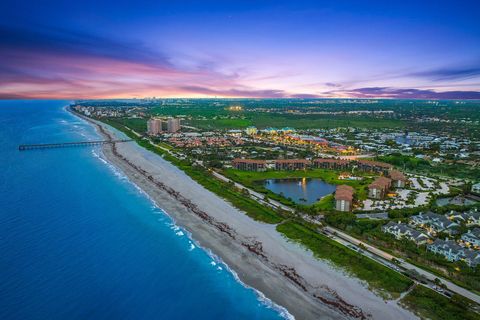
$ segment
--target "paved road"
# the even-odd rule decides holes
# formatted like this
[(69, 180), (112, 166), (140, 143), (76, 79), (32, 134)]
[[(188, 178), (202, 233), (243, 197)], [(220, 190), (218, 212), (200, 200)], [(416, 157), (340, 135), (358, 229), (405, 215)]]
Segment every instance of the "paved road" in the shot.
[(380, 213), (372, 213), (360, 214), (356, 214), (357, 218), (377, 219), (387, 219), (388, 217), (388, 213), (384, 212)]
[[(216, 178), (225, 182), (233, 182), (235, 186), (236, 187), (240, 189), (244, 189), (248, 190), (249, 194), (254, 197), (258, 200), (263, 200), (261, 201), (265, 202), (264, 197), (264, 195), (246, 187), (241, 184), (237, 183), (221, 174), (215, 171), (212, 171), (212, 173)], [(271, 206), (290, 212), (294, 212), (296, 211), (292, 208), (272, 199), (267, 199), (266, 202), (268, 202)]]
[[(451, 291), (468, 298), (473, 301), (480, 304), (480, 296), (449, 281), (436, 275), (422, 269), (375, 247), (361, 241), (335, 228), (325, 225), (324, 230), (329, 233), (336, 236), (336, 238), (340, 238), (355, 246), (362, 245), (365, 249), (367, 251), (375, 255), (376, 257), (363, 253), (365, 255), (397, 271), (397, 267), (389, 262), (393, 259), (399, 260), (399, 266), (407, 270), (414, 270), (430, 281), (438, 279)], [(264, 195), (246, 187), (224, 176), (217, 172), (212, 170), (211, 173), (217, 178), (226, 182), (233, 182), (236, 188), (248, 190), (249, 194), (258, 201), (263, 204), (276, 208), (280, 208), (289, 212), (295, 212), (294, 209), (275, 200), (270, 199), (264, 200)], [(149, 139), (150, 143), (165, 150), (171, 154), (171, 151), (161, 146), (155, 144)], [(308, 221), (319, 224), (319, 221), (309, 218)], [(140, 136), (136, 131), (130, 130), (137, 135)], [(345, 242), (339, 242), (341, 243), (348, 246)]]
[[(351, 244), (357, 246), (361, 244), (365, 247), (365, 250), (382, 259), (375, 258), (368, 254), (367, 256), (393, 269), (398, 272), (398, 267), (389, 262), (393, 259), (396, 259), (400, 263), (397, 265), (406, 270), (414, 270), (424, 277), (428, 280), (433, 282), (437, 278), (451, 291), (466, 297), (473, 301), (480, 303), (480, 296), (465, 289), (443, 278), (422, 269), (375, 247), (361, 241), (339, 230), (326, 225), (323, 229), (331, 234), (335, 234), (339, 237)], [(251, 195), (265, 203), (263, 194), (254, 191), (240, 184), (233, 181), (217, 172), (212, 171), (212, 174), (219, 179), (226, 182), (233, 182), (237, 188), (243, 189), (247, 189)], [(287, 211), (294, 212), (295, 210), (275, 200), (268, 199), (268, 202), (275, 207), (279, 207)], [(308, 217), (303, 217), (310, 222), (318, 224), (321, 223), (317, 220), (315, 220)], [(342, 244), (346, 245), (345, 243), (341, 242)]]
[(345, 240), (354, 245), (362, 244), (362, 246), (366, 248), (364, 249), (370, 252), (389, 261), (395, 258), (399, 262), (399, 266), (407, 270), (414, 270), (427, 279), (433, 281), (437, 278), (451, 291), (468, 298), (476, 303), (480, 303), (480, 296), (449, 281), (443, 278), (422, 269), (410, 263), (406, 262), (401, 259), (394, 256), (384, 251), (372, 246), (353, 237), (335, 228), (328, 226), (324, 227), (324, 229), (331, 234), (335, 234)]

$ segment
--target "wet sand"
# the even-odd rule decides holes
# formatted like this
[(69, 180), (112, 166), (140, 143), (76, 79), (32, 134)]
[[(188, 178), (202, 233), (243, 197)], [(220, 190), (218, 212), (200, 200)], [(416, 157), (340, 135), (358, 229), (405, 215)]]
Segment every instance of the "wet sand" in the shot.
[[(107, 160), (122, 171), (128, 178), (146, 193), (182, 227), (191, 233), (193, 239), (216, 255), (234, 271), (243, 283), (258, 290), (276, 304), (285, 308), (297, 319), (416, 319), (413, 314), (403, 309), (393, 301), (387, 302), (367, 289), (365, 284), (358, 280), (333, 267), (327, 262), (315, 259), (309, 251), (287, 240), (275, 230), (275, 226), (255, 221), (224, 200), (204, 188), (176, 167), (159, 156), (139, 146), (133, 142), (103, 146), (103, 154)], [(124, 134), (102, 123), (94, 123), (100, 133), (109, 139), (125, 138)]]

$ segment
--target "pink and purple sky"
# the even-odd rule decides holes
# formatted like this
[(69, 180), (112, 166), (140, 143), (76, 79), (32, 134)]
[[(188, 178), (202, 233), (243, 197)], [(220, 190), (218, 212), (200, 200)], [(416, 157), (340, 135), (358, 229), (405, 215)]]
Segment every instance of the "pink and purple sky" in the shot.
[(5, 0), (0, 3), (0, 99), (26, 98), (65, 99), (148, 97), (352, 97), (369, 98), (480, 99), (480, 1), (474, 1), (309, 1), (76, 1), (15, 1)]

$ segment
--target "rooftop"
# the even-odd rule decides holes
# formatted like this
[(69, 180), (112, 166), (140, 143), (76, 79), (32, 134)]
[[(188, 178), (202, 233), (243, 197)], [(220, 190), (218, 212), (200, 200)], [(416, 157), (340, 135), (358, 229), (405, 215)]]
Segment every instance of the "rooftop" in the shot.
[(336, 188), (335, 196), (335, 200), (341, 200), (352, 201), (354, 192), (354, 188), (350, 186), (346, 185), (338, 185)]

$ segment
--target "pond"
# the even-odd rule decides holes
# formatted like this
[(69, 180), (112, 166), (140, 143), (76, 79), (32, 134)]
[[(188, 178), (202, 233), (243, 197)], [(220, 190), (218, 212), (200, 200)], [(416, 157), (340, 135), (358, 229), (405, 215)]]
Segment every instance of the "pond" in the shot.
[(291, 198), (295, 203), (309, 205), (319, 201), (321, 198), (334, 192), (336, 187), (335, 185), (329, 184), (320, 179), (298, 178), (292, 178), (290, 179), (271, 179), (265, 180), (264, 185), (267, 189), (286, 198)]

